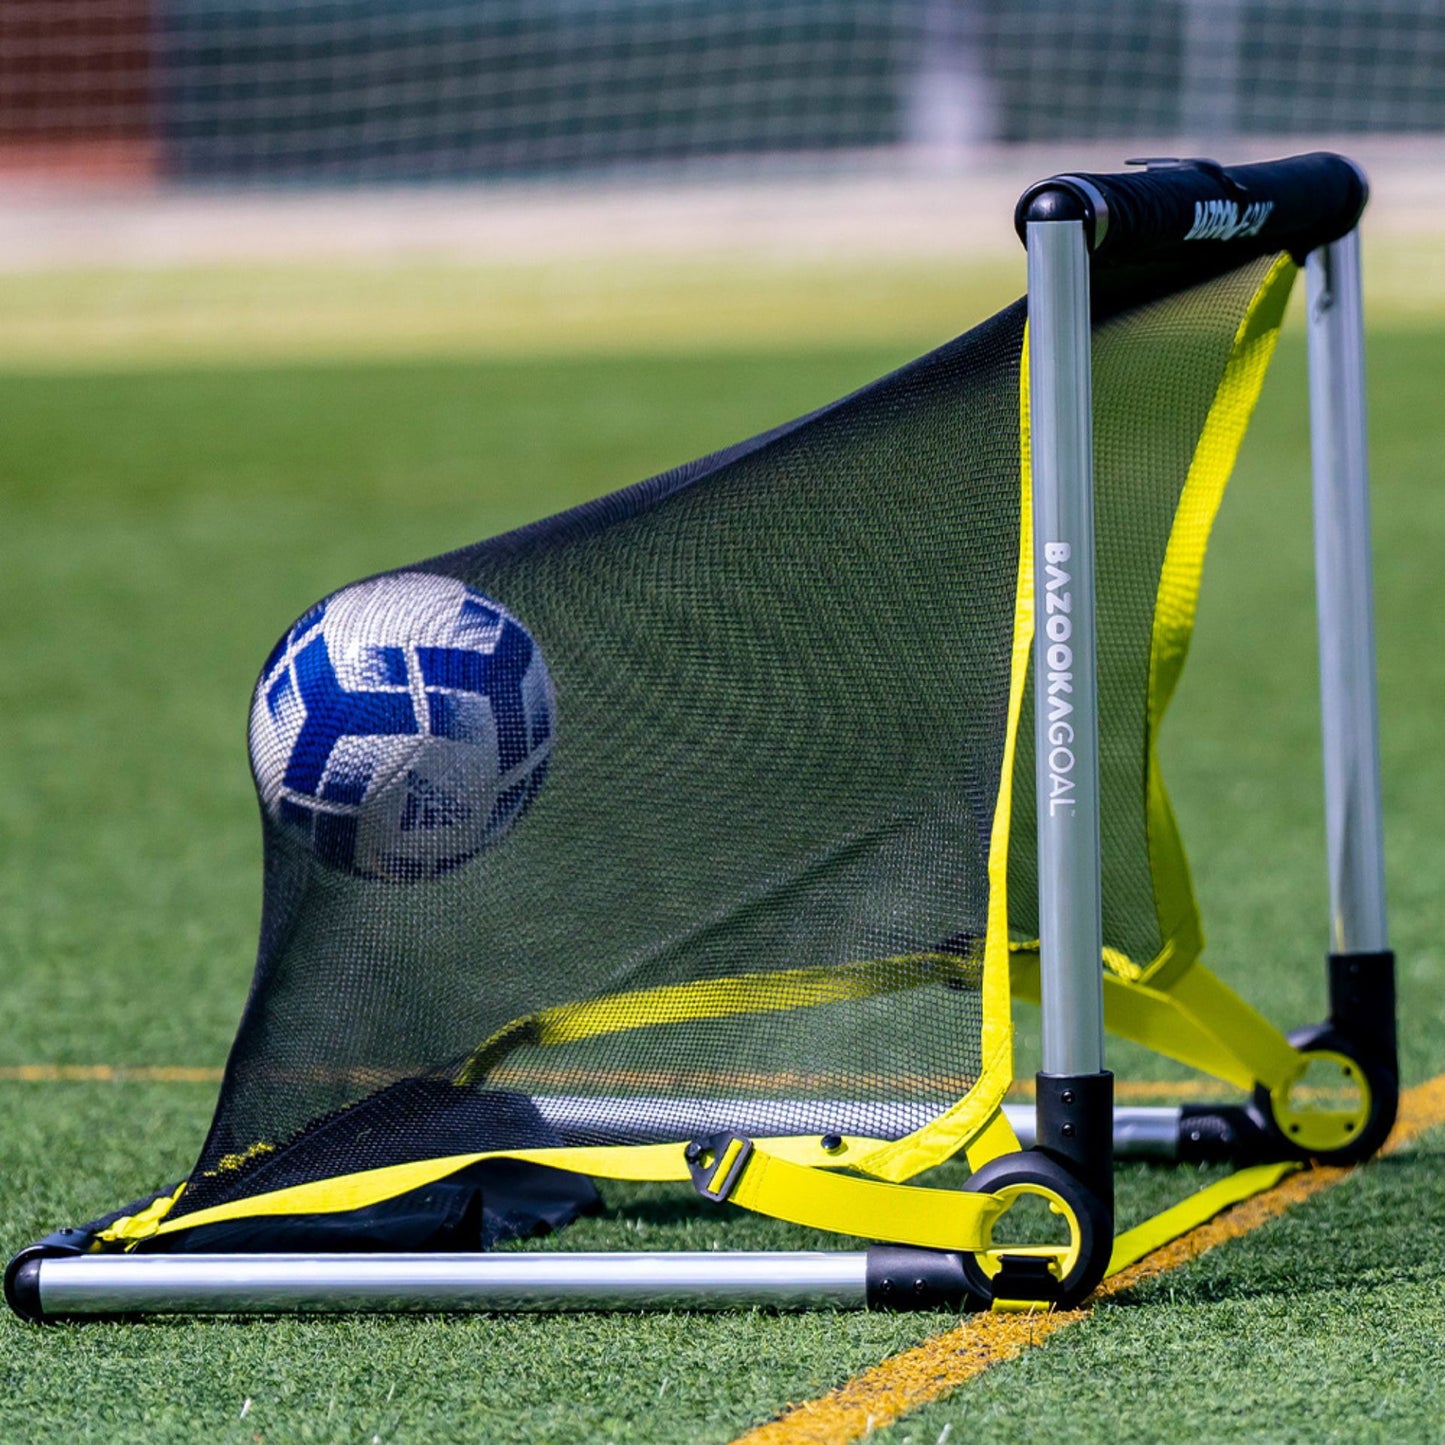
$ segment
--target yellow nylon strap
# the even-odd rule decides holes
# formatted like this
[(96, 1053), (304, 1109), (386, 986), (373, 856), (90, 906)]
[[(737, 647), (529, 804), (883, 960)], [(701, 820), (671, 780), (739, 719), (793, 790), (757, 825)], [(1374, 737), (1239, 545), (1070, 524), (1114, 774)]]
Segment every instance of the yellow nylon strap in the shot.
[(1239, 324), (1227, 363), (1197, 442), (1175, 514), (1160, 574), (1151, 638), (1146, 798), (1149, 856), (1161, 950), (1146, 971), (1146, 976), (1163, 982), (1188, 967), (1204, 948), (1203, 932), (1181, 835), (1164, 783), (1157, 751), (1158, 734), (1184, 665), (1192, 637), (1205, 555), (1212, 527), (1274, 350), (1297, 268), (1288, 256), (1280, 256), (1266, 275)]
[[(892, 1184), (799, 1165), (756, 1145), (727, 1199), (731, 1203), (769, 1217), (830, 1232), (937, 1249), (975, 1251), (988, 1246), (992, 1225), (1009, 1205), (1000, 1195)], [(715, 1175), (724, 1175), (735, 1159), (736, 1146), (726, 1150), (714, 1166)]]
[[(832, 1232), (937, 1248), (976, 1249), (986, 1246), (990, 1226), (1007, 1205), (999, 1196), (886, 1184), (834, 1172), (834, 1167), (878, 1142), (846, 1136), (839, 1148), (824, 1152), (816, 1136), (769, 1139), (756, 1143), (729, 1198), (734, 1204), (779, 1219)], [(691, 1181), (684, 1143), (645, 1146), (488, 1151), (394, 1166), (286, 1188), (167, 1219), (179, 1194), (157, 1201), (142, 1213), (116, 1222), (99, 1238), (131, 1246), (143, 1239), (239, 1219), (346, 1212), (382, 1202), (447, 1177), (482, 1160), (503, 1158), (570, 1169), (595, 1177), (637, 1181)], [(736, 1146), (714, 1166), (725, 1173), (735, 1158)]]
[[(1278, 1030), (1198, 961), (1164, 987), (1120, 979), (1107, 971), (1103, 974), (1105, 1021), (1108, 1031), (1248, 1091), (1261, 1083), (1272, 1089), (1287, 1086), (1305, 1070), (1304, 1059)], [(1013, 990), (1018, 997), (1037, 1004), (1041, 999), (1038, 955), (1018, 952), (1013, 961)]]
[[(1126, 981), (1138, 980), (1143, 975), (1143, 969), (1123, 952), (1105, 944), (1100, 951), (1105, 968)], [(1015, 973), (1022, 966), (1017, 959), (1019, 955), (1039, 955), (1040, 942), (1036, 937), (1028, 940), (1016, 940), (1009, 943)]]
[(1019, 1152), (1021, 1147), (1016, 1134), (1001, 1108), (972, 1138), (966, 1147), (966, 1157), (971, 1170), (976, 1171), (992, 1160), (1005, 1155)]
[(1253, 1081), (1274, 1090), (1285, 1088), (1306, 1072), (1304, 1057), (1291, 1045), (1282, 1033), (1200, 962), (1196, 962), (1159, 990), (1173, 1005), (1198, 1022), (1220, 1041), (1226, 1041), (1232, 1054), (1242, 1060)]
[(979, 962), (955, 953), (921, 952), (878, 960), (697, 981), (625, 992), (553, 1007), (505, 1024), (467, 1059), (455, 1080), (459, 1084), (476, 1084), (508, 1054), (518, 1047), (553, 1047), (638, 1028), (755, 1013), (781, 1011), (861, 1000), (935, 983), (960, 980), (978, 986), (982, 976)]
[[(487, 1159), (510, 1159), (576, 1171), (593, 1177), (636, 1182), (691, 1181), (682, 1143), (631, 1146), (565, 1147), (488, 1151), (442, 1157), (328, 1178), (231, 1201), (173, 1218), (168, 1217), (182, 1192), (156, 1202), (141, 1213), (118, 1220), (98, 1237), (108, 1241), (131, 1241), (244, 1218), (345, 1212), (377, 1204), (440, 1180)], [(846, 1163), (876, 1147), (879, 1141), (857, 1136), (844, 1136), (838, 1148), (825, 1152), (817, 1135), (779, 1137), (763, 1141), (767, 1150), (778, 1158), (814, 1169)]]
[(1115, 1275), (1160, 1247), (1185, 1234), (1227, 1209), (1265, 1191), (1304, 1166), (1296, 1161), (1253, 1166), (1237, 1172), (1205, 1188), (1138, 1226), (1116, 1236), (1107, 1271), (1108, 1276)]
[(169, 1213), (185, 1190), (186, 1186), (183, 1182), (171, 1195), (158, 1198), (143, 1210), (134, 1215), (121, 1217), (96, 1235), (97, 1239), (107, 1242), (136, 1241), (156, 1233), (159, 1225)]

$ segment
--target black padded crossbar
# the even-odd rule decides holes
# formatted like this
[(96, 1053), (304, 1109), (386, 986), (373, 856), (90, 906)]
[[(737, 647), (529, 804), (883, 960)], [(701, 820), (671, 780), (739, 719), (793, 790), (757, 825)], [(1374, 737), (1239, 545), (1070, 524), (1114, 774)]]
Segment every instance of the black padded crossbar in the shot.
[(1090, 251), (1100, 265), (1172, 259), (1205, 261), (1207, 253), (1243, 260), (1266, 251), (1288, 250), (1298, 260), (1318, 246), (1340, 238), (1354, 227), (1366, 203), (1369, 188), (1361, 169), (1341, 155), (1321, 152), (1268, 162), (1228, 167), (1203, 159), (1145, 161), (1145, 169), (1134, 173), (1057, 175), (1031, 186), (1016, 206), (1016, 229), (1023, 240), (1029, 221), (1082, 220)]

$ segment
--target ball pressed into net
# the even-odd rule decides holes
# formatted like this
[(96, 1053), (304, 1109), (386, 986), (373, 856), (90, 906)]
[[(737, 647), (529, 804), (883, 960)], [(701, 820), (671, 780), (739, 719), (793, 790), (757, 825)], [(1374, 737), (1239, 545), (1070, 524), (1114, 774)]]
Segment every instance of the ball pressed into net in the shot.
[(459, 867), (504, 836), (530, 804), (545, 778), (555, 731), (555, 695), (544, 657), (526, 628), (502, 606), (450, 577), (404, 571), (348, 586), (307, 611), (282, 638), (265, 666), (253, 700), (249, 733), (252, 767), (262, 806), (278, 826), (306, 840), (323, 864), (360, 877), (400, 882), (433, 878)]

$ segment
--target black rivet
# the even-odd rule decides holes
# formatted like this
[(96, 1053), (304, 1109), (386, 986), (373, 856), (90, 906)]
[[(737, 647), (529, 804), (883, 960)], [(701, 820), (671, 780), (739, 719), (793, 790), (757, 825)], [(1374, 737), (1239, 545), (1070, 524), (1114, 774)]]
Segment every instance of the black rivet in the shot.
[(1064, 1137), (1069, 1138), (1073, 1137), (1076, 1131), (1073, 1123), (1064, 1123), (1061, 1128), (1061, 1132)]
[(879, 1286), (881, 1294), (888, 1295), (894, 1293), (894, 1281), (890, 1278), (885, 1278)]
[(1061, 1095), (1061, 1102), (1066, 1105), (1072, 1105), (1075, 1101), (1075, 1093), (1071, 1090), (1064, 1090)]
[(686, 1146), (685, 1153), (685, 1158), (688, 1163), (697, 1163), (703, 1158), (707, 1151), (707, 1147), (702, 1141), (693, 1141)]
[(927, 1289), (927, 1285), (925, 1279), (921, 1278), (915, 1278), (913, 1285), (913, 1290), (916, 1295), (922, 1295), (926, 1293)]
[(830, 1153), (835, 1153), (843, 1148), (843, 1139), (841, 1135), (834, 1133), (829, 1133), (821, 1137), (821, 1146), (824, 1151)]

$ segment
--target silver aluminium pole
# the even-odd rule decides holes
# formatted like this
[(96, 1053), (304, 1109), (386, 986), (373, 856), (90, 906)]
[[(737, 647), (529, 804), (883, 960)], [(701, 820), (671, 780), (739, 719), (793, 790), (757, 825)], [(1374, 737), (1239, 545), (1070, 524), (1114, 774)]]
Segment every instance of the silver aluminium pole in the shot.
[[(857, 1134), (870, 1138), (897, 1138), (905, 1121), (909, 1128), (920, 1128), (936, 1119), (945, 1105), (920, 1101), (912, 1106), (861, 1099), (773, 1099), (533, 1095), (533, 1103), (546, 1122), (564, 1131), (581, 1127), (591, 1129), (598, 1139), (619, 1143), (668, 1142), (727, 1130), (758, 1138), (784, 1133)], [(1182, 1110), (1176, 1106), (1119, 1106), (1112, 1114), (1113, 1153), (1116, 1158), (1173, 1158), (1178, 1156)], [(1024, 1150), (1037, 1143), (1036, 1110), (1032, 1104), (1004, 1104), (1003, 1113)], [(616, 1133), (609, 1135), (609, 1124), (598, 1125), (599, 1115), (608, 1119)]]
[(1043, 1073), (1060, 1075), (1099, 1074), (1104, 1066), (1095, 611), (1089, 260), (1080, 220), (1030, 221), (1027, 226), (1030, 441), (1033, 506), (1035, 620), (1034, 663)]
[(1372, 954), (1388, 950), (1386, 917), (1367, 468), (1360, 252), (1358, 230), (1311, 252), (1306, 262), (1315, 546), (1330, 912), (1330, 951), (1336, 954)]
[(868, 1257), (865, 1253), (743, 1252), (576, 1254), (92, 1255), (40, 1259), (37, 1300), (46, 1318), (93, 1314), (355, 1311), (535, 1311), (619, 1309), (862, 1308), (868, 1299)]

